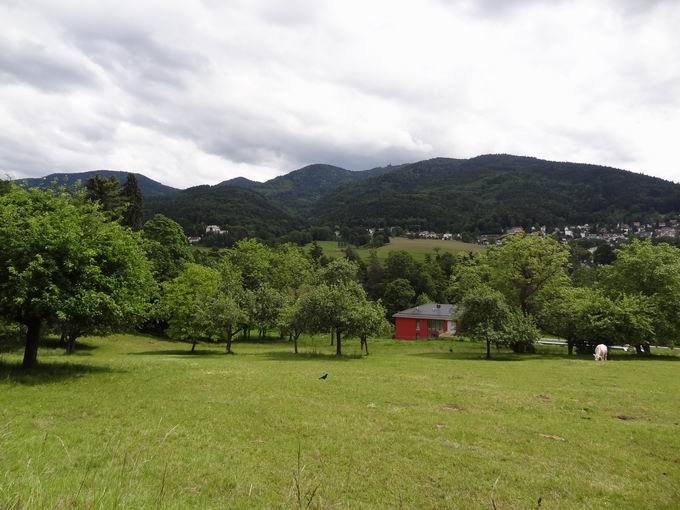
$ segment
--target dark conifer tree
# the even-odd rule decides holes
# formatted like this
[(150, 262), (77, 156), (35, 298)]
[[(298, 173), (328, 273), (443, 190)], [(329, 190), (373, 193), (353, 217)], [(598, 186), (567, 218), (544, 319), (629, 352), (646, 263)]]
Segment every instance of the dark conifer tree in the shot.
[(139, 187), (137, 179), (134, 174), (129, 174), (123, 188), (123, 196), (127, 203), (127, 208), (123, 216), (123, 223), (128, 226), (133, 230), (141, 230), (143, 226), (143, 197)]
[(87, 199), (93, 202), (99, 202), (102, 210), (109, 218), (115, 221), (120, 221), (125, 207), (124, 198), (121, 192), (119, 183), (115, 176), (107, 177), (96, 175), (86, 181), (86, 195)]

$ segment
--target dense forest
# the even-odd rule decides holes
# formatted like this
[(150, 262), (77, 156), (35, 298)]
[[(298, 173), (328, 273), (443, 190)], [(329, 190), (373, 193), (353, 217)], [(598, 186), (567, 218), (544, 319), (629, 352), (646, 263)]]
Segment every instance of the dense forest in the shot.
[(199, 186), (162, 196), (151, 197), (145, 201), (145, 213), (147, 217), (161, 213), (177, 221), (189, 235), (204, 234), (206, 225), (214, 224), (229, 230), (239, 230), (238, 238), (255, 237), (262, 239), (269, 239), (282, 236), (298, 228), (302, 222), (289, 215), (286, 211), (256, 192), (240, 187), (219, 184), (215, 186)]
[(680, 211), (680, 185), (652, 177), (616, 169), (592, 165), (551, 162), (533, 158), (502, 155), (490, 155), (464, 160), (439, 158), (403, 166), (391, 172), (340, 188), (317, 202), (313, 214), (320, 222), (348, 225), (401, 225), (416, 224), (425, 229), (436, 230), (494, 232), (510, 226), (559, 225), (593, 222), (614, 223), (622, 221), (649, 220), (660, 214)]
[(225, 181), (225, 184), (233, 185), (255, 190), (286, 210), (291, 214), (305, 219), (309, 218), (315, 205), (321, 200), (323, 196), (336, 190), (347, 184), (354, 183), (391, 171), (394, 167), (383, 167), (362, 171), (353, 171), (330, 165), (314, 164), (302, 168), (270, 180), (264, 183), (258, 183), (241, 177)]
[[(395, 226), (428, 230), (477, 233), (494, 233), (511, 226), (563, 226), (567, 224), (653, 221), (662, 215), (680, 212), (680, 185), (657, 178), (622, 170), (594, 165), (546, 161), (534, 158), (505, 155), (487, 155), (468, 159), (437, 158), (410, 164), (382, 167), (364, 171), (352, 171), (329, 165), (311, 165), (262, 183), (239, 177), (214, 186), (203, 185), (179, 191), (137, 174), (140, 189), (145, 197), (145, 214), (148, 218), (160, 212), (179, 222), (189, 235), (202, 233), (206, 224), (216, 224), (222, 227), (239, 227), (240, 231), (262, 239), (271, 239), (315, 226), (360, 228)], [(124, 173), (107, 171), (78, 174), (55, 174), (42, 179), (25, 179), (20, 182), (30, 186), (45, 187), (57, 177), (59, 182), (71, 184), (78, 178), (84, 183), (91, 174), (100, 173), (122, 179)]]

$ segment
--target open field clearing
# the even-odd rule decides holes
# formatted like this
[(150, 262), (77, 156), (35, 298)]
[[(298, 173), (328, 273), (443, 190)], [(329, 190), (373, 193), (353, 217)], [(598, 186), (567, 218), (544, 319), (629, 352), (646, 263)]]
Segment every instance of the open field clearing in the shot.
[(61, 350), (42, 347), (40, 371), (28, 376), (14, 369), (20, 358), (18, 351), (3, 354), (0, 367), (0, 508), (298, 508), (401, 508), (492, 508), (492, 498), (498, 508), (535, 508), (540, 497), (544, 508), (677, 508), (680, 495), (680, 359), (672, 350), (645, 360), (616, 352), (607, 363), (596, 363), (589, 357), (567, 359), (560, 348), (541, 347), (540, 355), (521, 356), (495, 351), (496, 360), (483, 361), (481, 344), (444, 341), (413, 342), (370, 341), (371, 356), (360, 358), (358, 342), (346, 342), (347, 357), (335, 360), (324, 336), (304, 340), (301, 355), (295, 356), (288, 343), (235, 344), (236, 356), (224, 355), (222, 345), (199, 345), (193, 356), (188, 345), (147, 337), (119, 335), (105, 339), (88, 338), (74, 356), (64, 357)]
[[(433, 239), (413, 239), (394, 237), (388, 244), (377, 249), (377, 255), (380, 260), (385, 260), (390, 252), (403, 250), (409, 253), (417, 260), (422, 261), (427, 253), (434, 255), (434, 251), (437, 247), (442, 252), (458, 253), (456, 252), (477, 252), (485, 249), (482, 246), (475, 244), (458, 241), (445, 241)], [(318, 243), (323, 249), (325, 255), (332, 257), (338, 257), (344, 255), (344, 248), (340, 247), (336, 241), (318, 241)], [(370, 249), (366, 248), (355, 248), (358, 255), (365, 261), (369, 258)], [(312, 245), (307, 245), (307, 249)]]

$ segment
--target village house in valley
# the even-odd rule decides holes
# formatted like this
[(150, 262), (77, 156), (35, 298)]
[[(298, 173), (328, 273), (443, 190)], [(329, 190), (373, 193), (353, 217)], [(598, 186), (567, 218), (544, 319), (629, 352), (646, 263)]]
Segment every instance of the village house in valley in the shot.
[(392, 316), (395, 320), (395, 339), (412, 340), (436, 338), (445, 333), (449, 333), (454, 334), (457, 328), (457, 323), (452, 317), (452, 313), (455, 305), (447, 304), (429, 303), (404, 310), (396, 313)]

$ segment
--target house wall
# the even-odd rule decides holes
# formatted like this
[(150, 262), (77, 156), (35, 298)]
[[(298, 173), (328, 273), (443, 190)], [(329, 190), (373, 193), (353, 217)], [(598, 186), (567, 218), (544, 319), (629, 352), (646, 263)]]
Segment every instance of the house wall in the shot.
[[(416, 319), (412, 318), (407, 318), (397, 317), (395, 320), (395, 338), (399, 339), (410, 340), (416, 340)], [(421, 328), (423, 327), (421, 323)]]
[[(416, 318), (398, 317), (395, 320), (395, 339), (416, 340)], [(428, 323), (427, 319), (420, 319), (420, 329), (418, 333), (418, 339), (426, 339), (430, 336), (428, 329)], [(447, 332), (450, 329), (458, 329), (458, 321), (452, 321), (454, 327), (450, 328), (449, 320), (443, 319), (441, 333)]]

